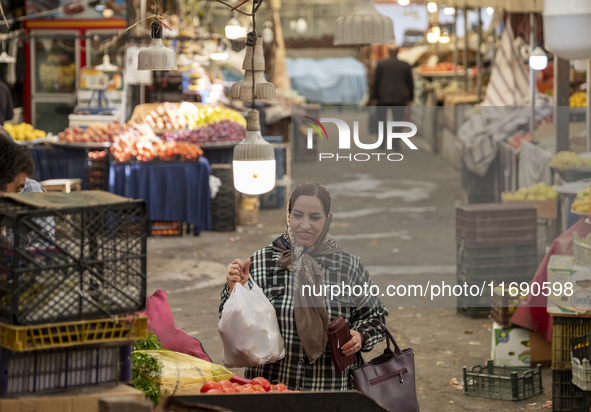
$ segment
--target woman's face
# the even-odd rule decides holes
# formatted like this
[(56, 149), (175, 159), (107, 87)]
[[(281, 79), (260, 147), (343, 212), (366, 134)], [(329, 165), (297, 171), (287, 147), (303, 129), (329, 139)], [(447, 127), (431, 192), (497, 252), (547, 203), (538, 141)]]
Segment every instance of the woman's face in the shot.
[(324, 227), (327, 217), (325, 213), (320, 200), (314, 196), (303, 195), (298, 197), (292, 206), (292, 210), (290, 216), (290, 225), (295, 238), (296, 243), (302, 246), (312, 246), (316, 244)]
[(26, 179), (26, 172), (21, 172), (19, 173), (18, 173), (13, 181), (7, 184), (6, 189), (6, 193), (20, 193), (21, 191), (24, 187)]

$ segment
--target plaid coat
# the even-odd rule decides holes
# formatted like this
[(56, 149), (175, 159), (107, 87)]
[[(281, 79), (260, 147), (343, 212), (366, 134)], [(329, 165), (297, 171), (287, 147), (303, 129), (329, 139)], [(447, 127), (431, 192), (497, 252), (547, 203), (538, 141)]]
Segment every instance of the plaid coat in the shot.
[[(350, 368), (356, 365), (357, 361), (341, 373), (335, 371), (329, 346), (327, 345), (324, 354), (313, 364), (309, 363), (297, 333), (294, 315), (293, 278), (289, 269), (282, 269), (277, 264), (280, 253), (269, 246), (258, 251), (251, 257), (250, 276), (260, 286), (275, 308), (280, 330), (285, 344), (285, 357), (276, 362), (245, 369), (245, 378), (253, 378), (259, 376), (265, 377), (272, 383), (283, 383), (291, 390), (350, 390), (349, 373)], [(325, 297), (330, 322), (340, 314), (349, 323), (351, 328), (363, 334), (365, 339), (362, 351), (367, 352), (372, 350), (376, 343), (385, 338), (383, 328), (372, 318), (377, 318), (383, 321), (388, 312), (378, 298), (363, 294), (359, 296), (345, 294), (331, 299), (330, 295)], [(342, 252), (319, 256), (315, 258), (325, 275), (325, 285), (362, 285), (367, 284), (369, 288), (373, 283), (359, 257)], [(221, 291), (220, 317), (225, 302), (230, 297), (226, 287)]]

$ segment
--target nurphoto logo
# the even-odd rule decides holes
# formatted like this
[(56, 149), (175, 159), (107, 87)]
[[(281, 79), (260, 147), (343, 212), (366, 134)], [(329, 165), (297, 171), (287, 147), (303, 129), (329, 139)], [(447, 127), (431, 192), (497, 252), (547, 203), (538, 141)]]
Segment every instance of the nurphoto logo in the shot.
[[(327, 122), (336, 125), (338, 132), (338, 146), (339, 150), (345, 150), (349, 153), (323, 152), (319, 153), (319, 161), (347, 161), (366, 162), (372, 160), (402, 161), (404, 157), (401, 153), (392, 151), (394, 139), (399, 139), (406, 144), (406, 146), (412, 150), (419, 150), (410, 139), (417, 134), (417, 128), (414, 123), (403, 121), (387, 121), (385, 129), (382, 121), (378, 121), (378, 131), (377, 140), (370, 142), (362, 142), (359, 135), (359, 121), (352, 121), (353, 129), (351, 134), (351, 128), (347, 122), (341, 119), (335, 118), (320, 118), (320, 121), (307, 116), (302, 116), (309, 121), (304, 122), (310, 126), (307, 130), (307, 149), (313, 149), (315, 132), (323, 139), (329, 140), (328, 134), (324, 126)], [(366, 150), (363, 152), (351, 152), (351, 140), (357, 149)], [(386, 143), (386, 152), (372, 151), (382, 147), (384, 142)], [(404, 131), (395, 131), (395, 128), (401, 129)], [(366, 141), (372, 138), (363, 138)]]

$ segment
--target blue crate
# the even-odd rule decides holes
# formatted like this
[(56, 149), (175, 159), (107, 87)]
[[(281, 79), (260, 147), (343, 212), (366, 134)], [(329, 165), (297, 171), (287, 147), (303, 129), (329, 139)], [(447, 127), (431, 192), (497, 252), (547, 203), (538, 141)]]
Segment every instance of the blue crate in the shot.
[(285, 203), (285, 187), (277, 187), (267, 193), (263, 194), (259, 196), (260, 204), (260, 209), (275, 209), (284, 207)]

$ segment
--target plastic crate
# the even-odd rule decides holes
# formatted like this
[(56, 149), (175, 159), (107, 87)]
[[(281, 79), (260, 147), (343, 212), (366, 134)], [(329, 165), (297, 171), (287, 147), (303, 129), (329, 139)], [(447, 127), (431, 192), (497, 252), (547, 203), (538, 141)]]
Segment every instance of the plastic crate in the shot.
[(87, 160), (86, 164), (87, 176), (87, 190), (108, 190), (109, 174), (109, 149), (103, 150), (87, 150)]
[(130, 316), (105, 319), (68, 322), (27, 326), (17, 326), (0, 323), (0, 346), (15, 352), (60, 348), (72, 346), (121, 343), (130, 343), (138, 339), (148, 337), (148, 326), (147, 317), (143, 315), (130, 315)]
[(183, 236), (183, 223), (175, 221), (171, 222), (167, 221), (151, 221), (150, 223), (149, 234), (152, 236)]
[(582, 390), (572, 383), (572, 371), (570, 370), (552, 369), (552, 411), (557, 412), (589, 412), (589, 397), (588, 393)]
[(478, 248), (468, 247), (462, 244), (457, 244), (457, 263), (459, 271), (465, 273), (472, 273), (480, 275), (491, 275), (500, 274), (504, 275), (513, 274), (519, 275), (529, 273), (533, 276), (538, 266), (537, 244), (523, 245), (514, 246), (510, 245)]
[(101, 318), (140, 311), (145, 307), (146, 293), (146, 247), (147, 235), (146, 206), (144, 201), (128, 201), (90, 206), (72, 206), (84, 202), (120, 200), (119, 196), (91, 191), (65, 193), (34, 193), (35, 199), (58, 196), (64, 203), (62, 208), (38, 208), (22, 203), (10, 201), (0, 202), (0, 218), (12, 237), (0, 245), (0, 321), (9, 324), (29, 325)]
[(575, 168), (563, 169), (556, 169), (558, 172), (562, 180), (566, 182), (574, 182), (580, 180), (591, 178), (591, 168), (587, 167), (583, 167), (579, 169)]
[(493, 293), (491, 297), (491, 302), (490, 315), (493, 320), (503, 328), (507, 328), (511, 326), (510, 320), (521, 299), (527, 296), (511, 296), (507, 287), (503, 293), (500, 286), (493, 287)]
[(212, 167), (212, 175), (220, 179), (222, 183), (216, 196), (211, 202), (212, 231), (235, 231), (236, 227), (236, 192), (233, 185), (233, 171), (231, 165), (221, 164), (214, 164)]
[(464, 384), (464, 392), (466, 395), (494, 399), (518, 401), (535, 396), (543, 392), (542, 383), (541, 366), (539, 365), (534, 369), (514, 367), (494, 366), (492, 360), (489, 360), (486, 366), (475, 365), (469, 372), (466, 367), (463, 368)]
[[(484, 282), (488, 283), (493, 282), (497, 283), (502, 282), (508, 283), (513, 282), (530, 282), (534, 276), (535, 270), (528, 269), (521, 273), (517, 273), (501, 274), (503, 273), (486, 274), (470, 272), (464, 272), (458, 269), (457, 274), (457, 281), (462, 282), (481, 284)], [(490, 290), (488, 296), (490, 299)]]
[[(490, 302), (489, 293), (488, 289), (482, 296), (467, 296), (463, 294), (457, 297), (457, 312), (462, 315), (472, 318), (485, 318), (489, 316), (490, 310)], [(457, 283), (463, 285), (465, 282), (459, 282)], [(469, 282), (468, 287), (473, 286)], [(475, 285), (479, 287), (483, 285)]]
[(571, 365), (572, 365), (572, 383), (582, 390), (587, 391), (591, 391), (591, 366), (589, 360), (587, 359), (580, 360), (580, 359), (573, 357)]
[(20, 396), (24, 395), (63, 391), (78, 387), (97, 385), (109, 383), (129, 383), (131, 379), (131, 344), (122, 346), (74, 347), (42, 351), (20, 352), (13, 352), (0, 347), (0, 397)]
[(573, 245), (573, 254), (576, 261), (582, 264), (587, 265), (591, 265), (591, 246), (584, 243), (579, 239), (576, 232), (574, 232)]
[(526, 245), (537, 244), (537, 215), (536, 208), (530, 205), (522, 203), (485, 203), (460, 206), (456, 206), (456, 239), (458, 244), (462, 244), (466, 247), (487, 247), (511, 245)]
[(552, 316), (553, 325), (552, 338), (552, 369), (571, 370), (571, 339), (591, 334), (591, 318), (559, 316)]

